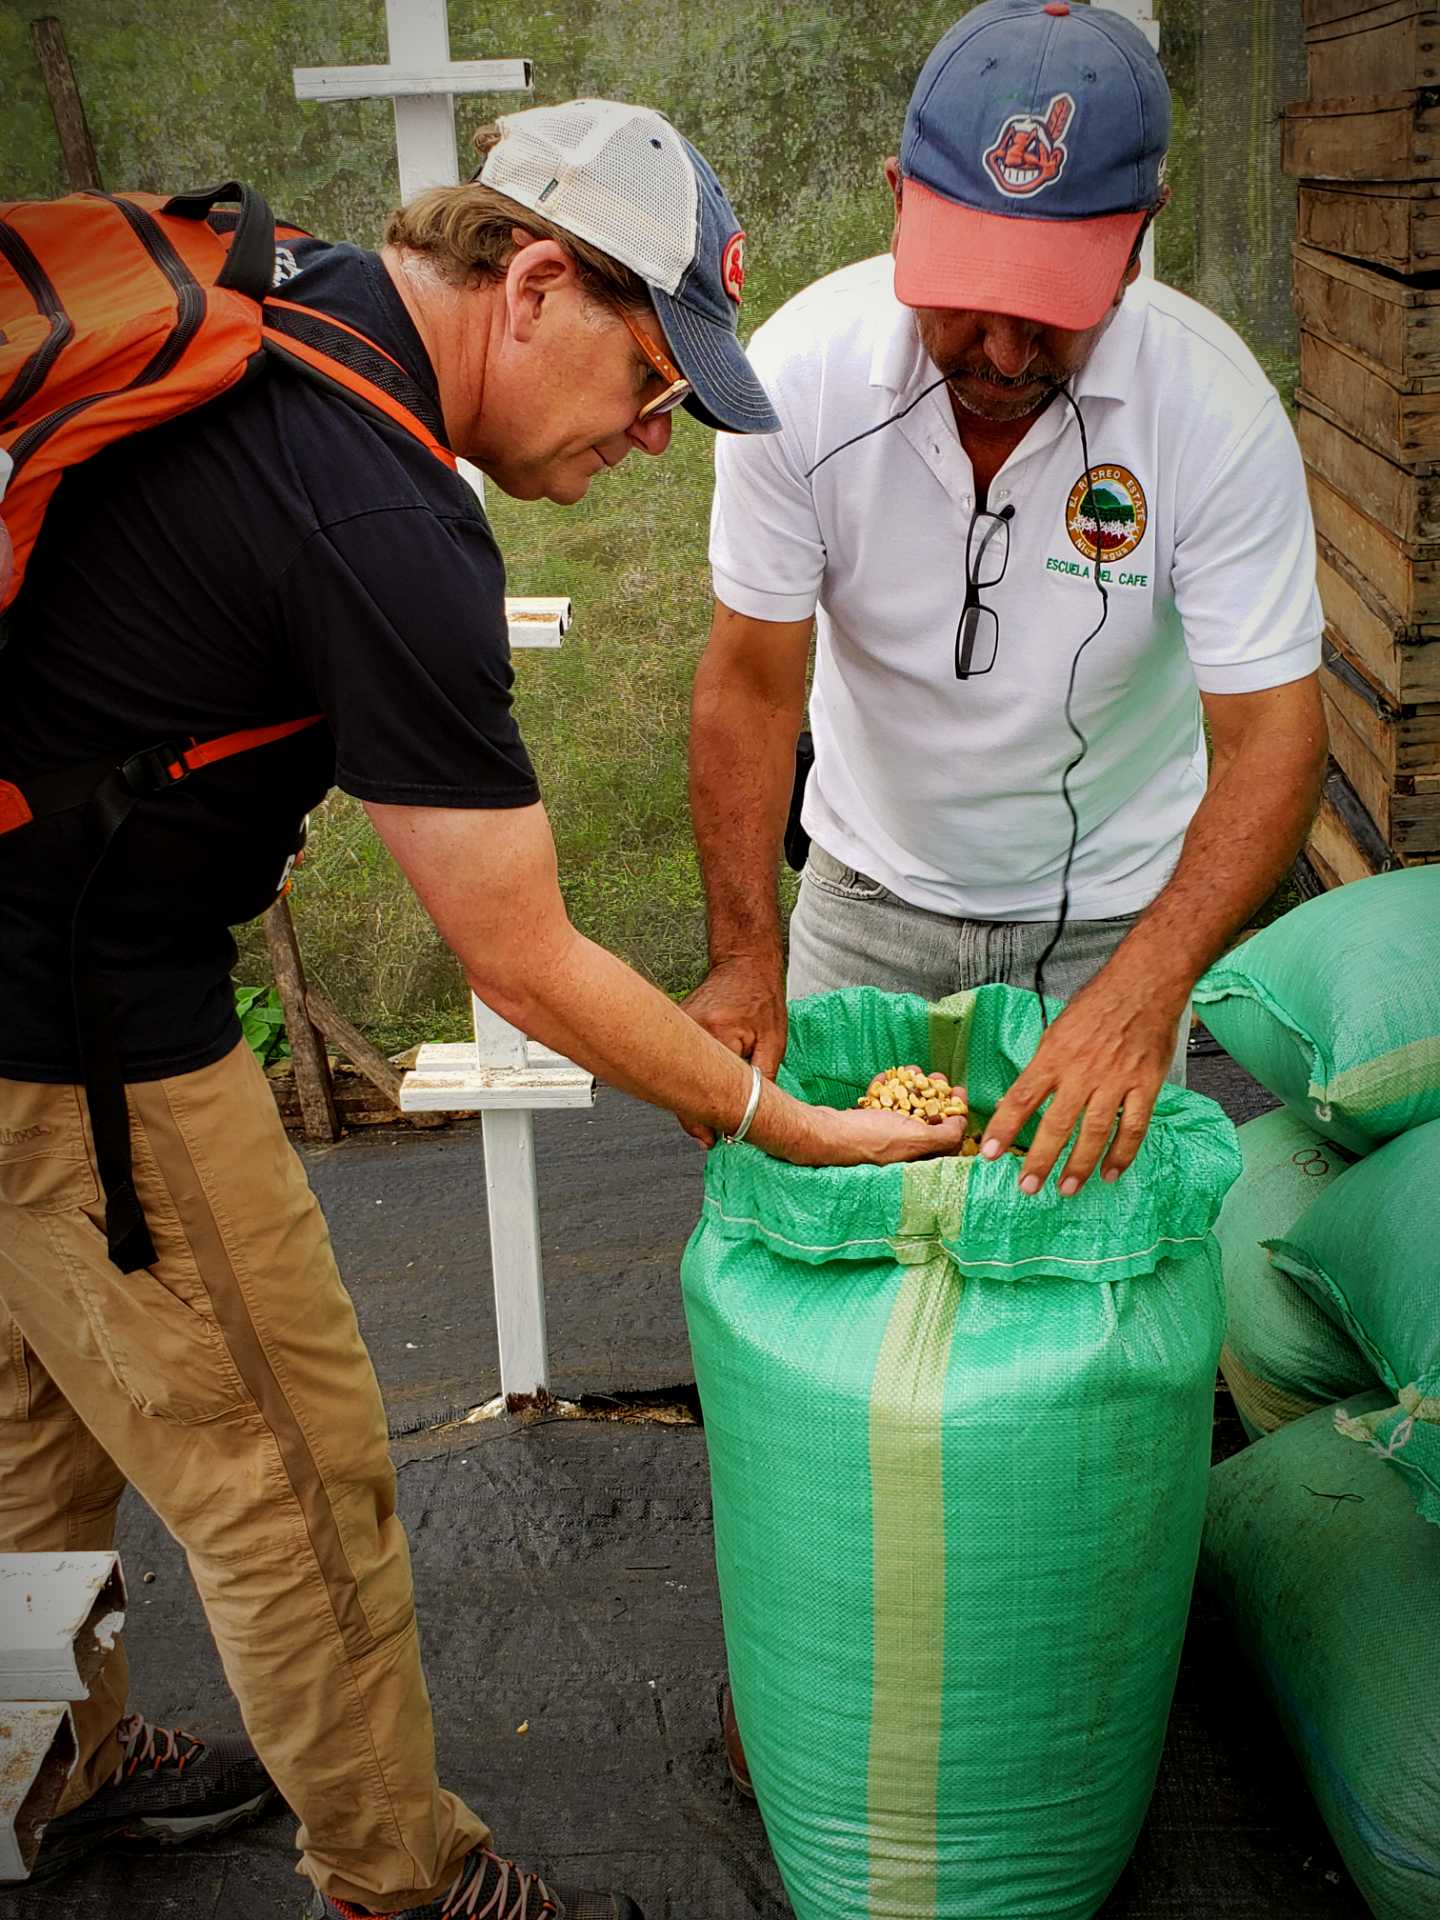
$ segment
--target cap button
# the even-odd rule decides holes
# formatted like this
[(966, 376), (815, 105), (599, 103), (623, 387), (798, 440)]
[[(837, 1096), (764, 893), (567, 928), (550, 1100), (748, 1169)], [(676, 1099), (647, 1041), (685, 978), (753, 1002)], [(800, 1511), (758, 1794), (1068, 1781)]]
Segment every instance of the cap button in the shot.
[(1071, 12), (1066, 0), (1049, 0), (1043, 10), (1050, 15), (1058, 17), (1066, 16)]

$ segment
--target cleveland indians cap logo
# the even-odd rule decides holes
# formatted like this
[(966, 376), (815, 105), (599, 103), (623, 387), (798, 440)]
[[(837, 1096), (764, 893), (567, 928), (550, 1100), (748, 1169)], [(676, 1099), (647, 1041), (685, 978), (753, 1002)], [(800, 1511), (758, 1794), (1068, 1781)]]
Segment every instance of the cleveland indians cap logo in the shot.
[(1063, 138), (1075, 112), (1075, 101), (1069, 93), (1054, 96), (1043, 121), (1029, 114), (1011, 114), (1003, 124), (994, 144), (985, 152), (984, 163), (997, 187), (1009, 197), (1025, 197), (1041, 191), (1058, 179), (1069, 154)]

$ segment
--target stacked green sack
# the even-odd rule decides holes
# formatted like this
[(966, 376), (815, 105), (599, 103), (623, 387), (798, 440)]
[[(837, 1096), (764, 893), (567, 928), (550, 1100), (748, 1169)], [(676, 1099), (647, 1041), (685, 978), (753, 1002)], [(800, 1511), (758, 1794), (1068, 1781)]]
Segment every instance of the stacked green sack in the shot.
[[(720, 1146), (708, 1157), (703, 1214), (683, 1261), (684, 1293), (711, 1462), (717, 1560), (736, 1713), (772, 1847), (798, 1920), (1091, 1920), (1128, 1858), (1152, 1790), (1183, 1634), (1202, 1526), (1222, 1304), (1213, 1219), (1240, 1166), (1232, 1126), (1208, 1099), (1166, 1086), (1136, 1163), (1114, 1187), (1094, 1180), (1073, 1199), (1019, 1193), (1017, 1161), (948, 1158), (892, 1168), (798, 1169), (747, 1146)], [(994, 985), (940, 1004), (860, 989), (796, 1002), (781, 1084), (810, 1102), (850, 1105), (880, 1068), (913, 1060), (968, 1086), (974, 1111), (990, 1113), (1041, 1038), (1035, 997)]]
[(1355, 882), (1305, 904), (1235, 951), (1201, 981), (1195, 997), (1217, 1039), (1286, 1105), (1240, 1131), (1246, 1167), (1218, 1222), (1227, 1297), (1226, 1376), (1249, 1429), (1280, 1428), (1214, 1473), (1203, 1563), (1275, 1705), (1353, 1877), (1379, 1920), (1433, 1920), (1440, 1914), (1440, 1256), (1440, 867)]
[(1250, 1432), (1269, 1431), (1313, 1407), (1383, 1381), (1397, 1399), (1362, 1435), (1391, 1451), (1432, 1518), (1440, 1521), (1440, 1289), (1440, 1183), (1440, 869), (1439, 865), (1354, 882), (1309, 901), (1233, 951), (1198, 983), (1194, 997), (1214, 1035), (1285, 1107), (1240, 1130), (1245, 1169), (1218, 1222), (1227, 1297), (1226, 1378)]
[[(1437, 1670), (1440, 1665), (1440, 1530), (1417, 1515), (1404, 1482), (1373, 1451), (1355, 1446), (1336, 1430), (1332, 1409), (1322, 1409), (1263, 1440), (1213, 1470), (1200, 1577), (1220, 1598), (1280, 1718), (1339, 1851), (1376, 1920), (1433, 1920), (1440, 1911), (1440, 1715), (1437, 1711)], [(1352, 1400), (1349, 1411), (1363, 1421), (1381, 1410), (1383, 1393)]]
[[(1349, 1437), (1374, 1448), (1404, 1480), (1422, 1516), (1440, 1528), (1440, 1123), (1438, 1119), (1396, 1138), (1344, 1173), (1303, 1215), (1287, 1236), (1268, 1243), (1273, 1263), (1347, 1330), (1392, 1398), (1361, 1417), (1346, 1409), (1336, 1412), (1336, 1426)], [(1440, 1646), (1436, 1646), (1435, 1676), (1440, 1697)]]
[(1200, 980), (1193, 996), (1206, 1025), (1227, 1052), (1309, 1126), (1358, 1155), (1415, 1126), (1440, 1118), (1440, 864), (1356, 881), (1308, 901), (1232, 951)]
[(1326, 1309), (1272, 1260), (1266, 1242), (1291, 1230), (1313, 1202), (1354, 1162), (1352, 1154), (1316, 1133), (1284, 1107), (1243, 1124), (1236, 1133), (1243, 1160), (1242, 1174), (1227, 1194), (1214, 1230), (1221, 1249), (1227, 1316), (1220, 1366), (1245, 1429), (1253, 1440), (1338, 1399), (1378, 1384), (1377, 1369)]

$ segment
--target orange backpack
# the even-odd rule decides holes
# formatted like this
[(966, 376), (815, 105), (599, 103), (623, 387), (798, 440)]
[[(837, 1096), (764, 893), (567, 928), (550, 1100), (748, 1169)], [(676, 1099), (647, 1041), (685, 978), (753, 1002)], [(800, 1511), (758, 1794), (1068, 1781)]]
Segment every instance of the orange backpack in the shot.
[[(360, 409), (406, 430), (453, 471), (456, 463), (433, 402), (390, 355), (346, 325), (278, 295), (277, 245), (310, 237), (294, 227), (277, 228), (262, 196), (232, 181), (215, 189), (170, 197), (85, 191), (51, 202), (0, 202), (0, 455), (0, 548), (13, 547), (13, 574), (0, 591), (0, 615), (18, 596), (48, 505), (65, 471), (116, 441), (198, 409), (262, 370), (272, 354)], [(0, 777), (0, 836), (43, 815), (89, 805), (95, 823), (97, 856), (75, 908), (71, 951), (87, 1091), (106, 1196), (109, 1255), (123, 1272), (154, 1263), (154, 1250), (131, 1183), (128, 1119), (115, 1037), (87, 963), (86, 906), (106, 851), (134, 804), (213, 763), (321, 723), (318, 714), (203, 741), (140, 742), (123, 762), (65, 768), (17, 783)], [(218, 210), (237, 202), (238, 215)]]
[[(456, 463), (398, 363), (345, 325), (277, 296), (277, 229), (262, 197), (231, 182), (214, 190), (172, 197), (85, 191), (51, 202), (0, 202), (0, 446), (14, 463), (0, 508), (14, 548), (14, 578), (0, 601), (1, 613), (17, 595), (49, 500), (65, 470), (120, 438), (178, 417), (223, 394), (260, 366), (265, 351), (280, 354), (353, 402), (403, 426), (453, 469)], [(238, 217), (216, 212), (221, 202), (239, 201)], [(308, 238), (299, 229), (284, 227), (280, 239)]]

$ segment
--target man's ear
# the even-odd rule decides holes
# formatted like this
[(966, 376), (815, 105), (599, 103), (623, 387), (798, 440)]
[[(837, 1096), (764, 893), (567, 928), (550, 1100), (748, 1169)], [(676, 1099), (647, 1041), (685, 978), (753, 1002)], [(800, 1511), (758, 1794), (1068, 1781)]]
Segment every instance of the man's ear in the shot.
[(894, 252), (898, 243), (899, 224), (903, 195), (903, 180), (897, 156), (889, 156), (884, 163), (884, 174), (893, 198), (895, 214), (895, 219), (891, 239), (891, 251)]
[(517, 247), (506, 269), (505, 294), (507, 320), (512, 336), (523, 345), (534, 339), (547, 299), (577, 281), (573, 259), (557, 241), (536, 238), (516, 228), (513, 235)]
[[(1116, 294), (1114, 305), (1118, 307), (1126, 291), (1141, 274), (1141, 261), (1138, 255), (1128, 265)], [(1162, 187), (1159, 199), (1146, 224), (1147, 231), (1153, 228), (1154, 222), (1158, 219), (1170, 202), (1172, 195), (1172, 188), (1167, 184)]]

